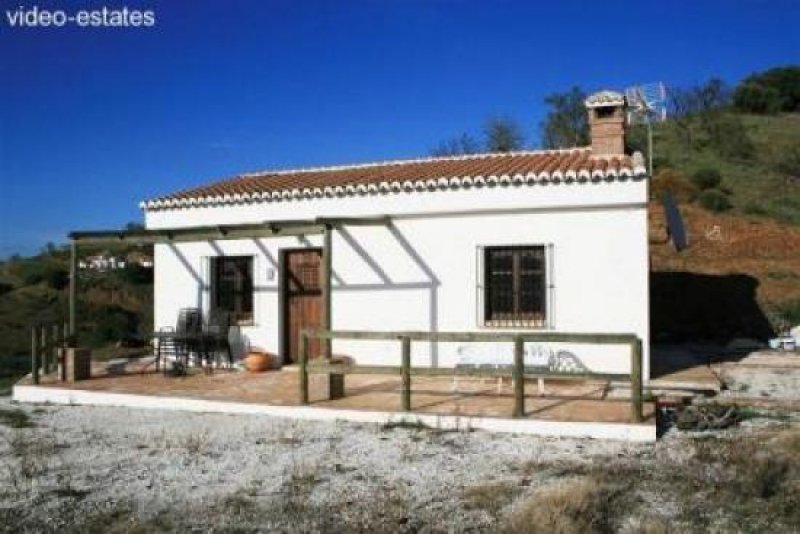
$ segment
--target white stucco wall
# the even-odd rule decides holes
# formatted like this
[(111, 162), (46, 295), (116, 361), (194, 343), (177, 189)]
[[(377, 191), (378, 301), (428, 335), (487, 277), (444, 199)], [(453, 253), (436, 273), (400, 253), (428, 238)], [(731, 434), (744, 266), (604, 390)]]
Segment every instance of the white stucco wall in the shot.
[[(474, 331), (489, 330), (479, 323), (478, 247), (494, 245), (549, 245), (551, 281), (549, 331), (635, 333), (644, 340), (645, 377), (649, 372), (647, 208), (645, 180), (614, 181), (377, 195), (154, 211), (145, 214), (148, 228), (184, 227), (335, 216), (390, 215), (391, 226), (347, 227), (333, 233), (333, 329)], [(155, 318), (157, 327), (174, 325), (180, 307), (207, 305), (207, 256), (249, 254), (255, 255), (255, 326), (242, 328), (242, 336), (253, 344), (277, 353), (279, 344), (278, 261), (280, 249), (321, 245), (317, 236), (156, 245), (155, 257)], [(559, 346), (574, 353), (588, 368), (601, 372), (626, 372), (630, 369), (627, 346)], [(335, 341), (334, 353), (351, 355), (362, 363), (399, 364), (398, 343)], [(428, 343), (413, 343), (412, 352), (415, 364), (452, 365), (457, 360), (458, 344), (442, 344), (434, 351)]]

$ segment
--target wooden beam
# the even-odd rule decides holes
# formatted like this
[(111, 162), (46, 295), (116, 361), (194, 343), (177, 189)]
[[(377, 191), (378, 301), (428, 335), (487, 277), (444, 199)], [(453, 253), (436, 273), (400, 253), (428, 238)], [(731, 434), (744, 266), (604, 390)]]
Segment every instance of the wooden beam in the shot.
[(320, 329), (309, 333), (312, 337), (320, 339), (330, 339), (399, 340), (404, 337), (408, 337), (415, 341), (464, 342), (506, 342), (513, 343), (518, 337), (527, 342), (566, 342), (604, 344), (629, 344), (637, 338), (634, 334), (575, 333), (539, 332), (526, 332), (522, 333), (508, 332), (441, 332), (419, 331), (351, 331), (343, 330), (332, 331)]
[(315, 219), (315, 223), (323, 225), (340, 226), (378, 226), (390, 224), (391, 218), (388, 216), (375, 216), (373, 217), (319, 217)]
[(81, 243), (94, 244), (121, 243), (144, 244), (170, 243), (212, 240), (223, 240), (246, 239), (319, 234), (323, 232), (323, 226), (310, 221), (295, 221), (291, 224), (285, 222), (233, 225), (222, 225), (186, 228), (122, 231), (76, 231), (69, 234), (70, 238)]
[(68, 330), (70, 338), (70, 346), (77, 347), (77, 302), (78, 278), (77, 241), (73, 239), (70, 244), (70, 263), (69, 268), (70, 272), (69, 279), (69, 319)]

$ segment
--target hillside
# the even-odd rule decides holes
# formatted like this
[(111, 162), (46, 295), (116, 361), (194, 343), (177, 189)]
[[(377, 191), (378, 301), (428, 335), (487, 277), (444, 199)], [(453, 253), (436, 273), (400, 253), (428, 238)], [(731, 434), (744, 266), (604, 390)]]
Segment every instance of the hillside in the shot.
[[(0, 355), (26, 354), (29, 350), (31, 324), (41, 321), (62, 321), (67, 317), (68, 303), (68, 254), (66, 249), (52, 247), (39, 255), (29, 258), (15, 258), (0, 264)], [(79, 270), (81, 289), (79, 294), (78, 311), (82, 320), (79, 331), (83, 343), (96, 348), (113, 343), (126, 337), (142, 334), (152, 328), (152, 270), (129, 264), (125, 269), (102, 272), (86, 270)], [(114, 247), (103, 252), (123, 257), (133, 250), (125, 247)], [(98, 251), (86, 249), (85, 256)]]
[(800, 323), (800, 226), (788, 225), (767, 217), (729, 213), (713, 213), (691, 204), (682, 204), (681, 209), (690, 237), (690, 248), (679, 253), (667, 242), (663, 210), (658, 202), (652, 202), (650, 208), (651, 318), (654, 340), (713, 339), (727, 341), (737, 337), (766, 338), (776, 330)]
[[(732, 213), (750, 215), (763, 215), (788, 224), (800, 225), (800, 113), (786, 113), (771, 115), (753, 115), (727, 110), (710, 112), (704, 115), (668, 121), (654, 128), (654, 150), (655, 178), (666, 171), (675, 171), (689, 180), (700, 169), (713, 169), (718, 171), (722, 179), (718, 189), (726, 195), (732, 206)], [(642, 129), (637, 127), (632, 133), (632, 147), (647, 153)]]

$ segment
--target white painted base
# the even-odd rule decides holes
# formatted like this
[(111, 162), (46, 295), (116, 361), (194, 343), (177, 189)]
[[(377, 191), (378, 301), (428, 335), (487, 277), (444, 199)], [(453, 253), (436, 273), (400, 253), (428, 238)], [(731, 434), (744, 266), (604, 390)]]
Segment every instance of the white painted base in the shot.
[(24, 385), (16, 385), (13, 389), (13, 400), (18, 402), (75, 405), (108, 406), (215, 413), (264, 415), (304, 420), (328, 421), (341, 420), (362, 423), (385, 423), (406, 421), (443, 429), (472, 429), (492, 432), (575, 438), (588, 438), (646, 442), (654, 442), (656, 438), (656, 426), (651, 424), (635, 424), (592, 422), (569, 422), (442, 415), (335, 409), (304, 406), (284, 406), (170, 397), (102, 392)]

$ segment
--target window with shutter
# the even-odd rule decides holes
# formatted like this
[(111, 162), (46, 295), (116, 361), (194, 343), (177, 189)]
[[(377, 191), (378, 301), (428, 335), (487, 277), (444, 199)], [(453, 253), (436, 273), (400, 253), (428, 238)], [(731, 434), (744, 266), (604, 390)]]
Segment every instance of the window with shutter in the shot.
[(484, 282), (484, 321), (486, 326), (545, 326), (547, 301), (546, 258), (544, 246), (498, 246), (484, 248), (483, 268)]

